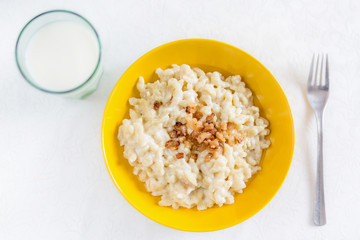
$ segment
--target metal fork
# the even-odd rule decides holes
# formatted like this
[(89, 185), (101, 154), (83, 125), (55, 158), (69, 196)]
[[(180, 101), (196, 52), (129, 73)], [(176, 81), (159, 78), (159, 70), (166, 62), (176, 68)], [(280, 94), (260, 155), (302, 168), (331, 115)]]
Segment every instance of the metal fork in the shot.
[[(314, 214), (314, 224), (320, 226), (325, 225), (326, 222), (324, 191), (323, 166), (323, 114), (327, 101), (329, 93), (329, 70), (328, 57), (326, 53), (326, 56), (322, 55), (317, 55), (315, 64), (315, 54), (313, 57), (310, 70), (307, 86), (307, 94), (308, 100), (314, 111), (316, 116), (317, 121), (318, 139), (317, 143), (318, 147), (317, 156), (317, 166), (316, 189), (316, 196)], [(319, 62), (321, 62), (320, 65), (320, 70), (319, 67)], [(323, 63), (325, 58), (325, 64)]]

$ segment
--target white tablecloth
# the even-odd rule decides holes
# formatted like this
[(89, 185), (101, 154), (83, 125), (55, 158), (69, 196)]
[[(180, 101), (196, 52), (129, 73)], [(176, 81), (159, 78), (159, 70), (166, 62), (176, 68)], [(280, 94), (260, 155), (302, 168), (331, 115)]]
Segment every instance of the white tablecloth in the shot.
[[(360, 89), (360, 1), (353, 0), (335, 1), (212, 1), (198, 0), (170, 1), (164, 0), (142, 1), (108, 0), (94, 1), (1, 0), (0, 5), (0, 68), (0, 239), (179, 239), (360, 239), (360, 149), (359, 145)], [(120, 76), (141, 55), (161, 44), (182, 38), (208, 38), (227, 42), (252, 54), (273, 72), (287, 95), (294, 117), (296, 133), (296, 145), (292, 166), (281, 189), (269, 204), (252, 218), (238, 225), (221, 231), (205, 233), (191, 233), (170, 229), (154, 222), (135, 210), (122, 196), (114, 186), (105, 168), (100, 145), (100, 128), (103, 110), (108, 96)], [(16, 67), (14, 56), (15, 43), (20, 30), (29, 19), (41, 12), (52, 9), (66, 9), (76, 11), (90, 20), (99, 32), (103, 46), (103, 60), (105, 72), (98, 90), (85, 100), (70, 100), (48, 95), (34, 89), (23, 80)], [(324, 140), (327, 226), (315, 227), (312, 222), (315, 185), (316, 122), (312, 111), (306, 100), (305, 85), (313, 52), (328, 52), (330, 60), (331, 93), (325, 115), (325, 131)]]

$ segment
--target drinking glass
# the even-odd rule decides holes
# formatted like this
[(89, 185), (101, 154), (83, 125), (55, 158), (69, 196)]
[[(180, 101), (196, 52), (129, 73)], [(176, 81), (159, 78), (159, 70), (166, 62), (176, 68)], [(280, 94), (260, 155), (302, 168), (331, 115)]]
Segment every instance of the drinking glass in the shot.
[[(20, 33), (16, 43), (15, 54), (17, 66), (25, 80), (34, 87), (44, 92), (56, 95), (73, 98), (84, 98), (88, 96), (96, 90), (103, 73), (103, 67), (101, 61), (101, 45), (99, 37), (95, 29), (90, 22), (78, 14), (67, 10), (52, 10), (40, 14), (29, 21), (24, 27)], [(26, 53), (26, 50), (31, 39), (41, 28), (48, 24), (59, 21), (70, 21), (81, 25), (88, 29), (96, 38), (99, 55), (97, 63), (90, 76), (80, 85), (72, 89), (65, 91), (52, 91), (45, 89), (37, 84), (35, 80), (31, 75), (27, 66), (25, 57)]]

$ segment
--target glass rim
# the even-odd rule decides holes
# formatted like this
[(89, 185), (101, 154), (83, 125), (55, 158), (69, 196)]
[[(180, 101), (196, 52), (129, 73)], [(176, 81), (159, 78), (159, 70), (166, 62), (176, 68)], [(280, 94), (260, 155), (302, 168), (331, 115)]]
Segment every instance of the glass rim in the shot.
[[(100, 66), (101, 57), (102, 51), (100, 39), (98, 34), (96, 30), (90, 22), (85, 18), (79, 14), (68, 10), (50, 10), (45, 12), (44, 12), (34, 17), (29, 21), (26, 24), (21, 30), (16, 42), (15, 51), (15, 57), (17, 66), (20, 72), (23, 77), (29, 84), (37, 89), (47, 93), (56, 94), (64, 94), (73, 92), (79, 89), (88, 83), (96, 73)], [(72, 89), (64, 91), (54, 91), (48, 90), (37, 85), (33, 82), (26, 75), (22, 69), (19, 62), (18, 53), (18, 48), (20, 40), (24, 32), (29, 25), (35, 20), (44, 15), (53, 13), (57, 13), (57, 12), (69, 14), (73, 15), (80, 18), (86, 22), (88, 24), (95, 34), (97, 40), (99, 51), (99, 55), (96, 66), (91, 74), (83, 83), (76, 87)]]

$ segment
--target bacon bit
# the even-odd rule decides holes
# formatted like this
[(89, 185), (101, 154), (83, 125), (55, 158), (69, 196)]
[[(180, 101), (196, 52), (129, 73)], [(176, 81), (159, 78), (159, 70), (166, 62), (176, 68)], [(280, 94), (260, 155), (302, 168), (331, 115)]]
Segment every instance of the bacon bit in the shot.
[(160, 109), (159, 108), (162, 104), (162, 102), (160, 101), (155, 101), (154, 104), (154, 109), (156, 110)]
[(225, 142), (225, 139), (222, 133), (220, 132), (216, 132), (216, 135), (217, 139), (221, 142)]
[(178, 139), (180, 142), (181, 143), (185, 141), (186, 139), (186, 137), (184, 136), (179, 137)]
[(229, 130), (233, 130), (235, 126), (234, 123), (230, 122), (228, 122), (227, 125), (227, 129)]
[(190, 154), (190, 158), (194, 159), (196, 161), (198, 157), (198, 154), (196, 153), (191, 152)]
[(173, 140), (169, 140), (165, 143), (165, 147), (168, 148), (170, 148), (172, 150), (177, 150), (180, 144), (180, 142), (178, 141)]
[(218, 139), (215, 139), (209, 142), (210, 148), (214, 149), (219, 147), (219, 143)]
[(209, 138), (213, 135), (211, 133), (207, 132), (202, 132), (197, 138), (198, 143), (202, 143), (205, 139)]
[(226, 140), (229, 136), (228, 132), (226, 131), (222, 131), (221, 133)]
[(198, 121), (195, 128), (196, 131), (202, 131), (204, 127), (203, 126), (202, 122), (200, 121)]
[(177, 133), (177, 137), (181, 136), (185, 136), (187, 134), (186, 131), (187, 130), (185, 125), (180, 122), (176, 122), (174, 129)]
[(190, 135), (190, 140), (196, 140), (200, 133), (196, 131), (192, 131)]
[(208, 132), (212, 134), (210, 138), (208, 139), (213, 140), (215, 139), (215, 131), (213, 130), (210, 132)]
[(190, 148), (192, 144), (192, 143), (186, 140), (185, 139), (184, 144), (186, 148)]
[(209, 131), (214, 130), (214, 124), (212, 123), (205, 123), (204, 126), (204, 131)]
[(190, 128), (193, 129), (195, 124), (197, 121), (197, 120), (189, 116), (185, 116), (186, 125)]
[[(215, 135), (216, 133), (214, 129), (212, 129), (208, 131), (210, 134)], [(215, 137), (214, 136), (214, 138), (215, 138)]]
[(193, 117), (197, 119), (198, 120), (200, 120), (203, 116), (203, 114), (201, 112), (197, 111), (193, 114)]
[(172, 130), (169, 134), (170, 138), (174, 138), (178, 137), (178, 135), (176, 130)]
[(191, 114), (189, 113), (194, 113), (195, 111), (195, 107), (193, 106), (187, 106), (186, 109), (186, 113)]
[(202, 122), (197, 120), (198, 119), (194, 118), (189, 117), (187, 118), (186, 119), (186, 120), (188, 128), (189, 128), (195, 131), (201, 131), (203, 128)]
[(227, 129), (227, 123), (223, 122), (222, 124), (221, 122), (220, 128), (222, 131), (226, 131)]
[(212, 112), (210, 115), (206, 117), (206, 121), (213, 121), (213, 119), (215, 116), (214, 112), (213, 114)]
[(176, 156), (177, 160), (178, 159), (184, 158), (184, 153), (177, 153)]
[(186, 136), (187, 132), (187, 129), (185, 125), (181, 125), (183, 126), (179, 127), (178, 134), (179, 132), (181, 136)]
[(210, 161), (213, 156), (213, 154), (212, 153), (208, 153), (205, 157), (205, 161), (208, 162), (206, 161)]
[(194, 143), (191, 148), (191, 151), (196, 151), (201, 152), (207, 149), (208, 147), (209, 146), (205, 143), (200, 144)]
[(219, 147), (218, 147), (212, 151), (212, 155), (215, 159), (216, 158), (223, 153), (223, 148)]

